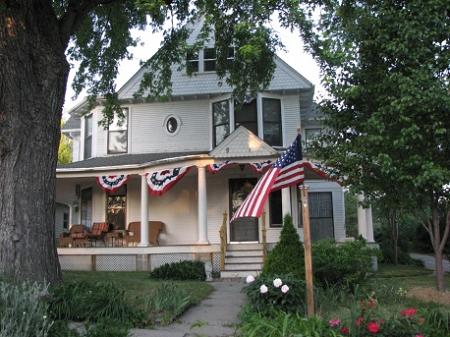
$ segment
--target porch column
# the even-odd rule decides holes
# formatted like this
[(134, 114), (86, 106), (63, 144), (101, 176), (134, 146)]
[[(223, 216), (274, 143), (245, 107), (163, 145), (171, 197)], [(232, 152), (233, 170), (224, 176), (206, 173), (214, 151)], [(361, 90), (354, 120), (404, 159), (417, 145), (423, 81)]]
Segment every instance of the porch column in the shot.
[(206, 175), (206, 168), (206, 166), (198, 167), (198, 238), (197, 243), (202, 244), (208, 244), (207, 231), (207, 198)]
[(366, 230), (366, 234), (367, 238), (366, 238), (369, 243), (371, 243), (375, 242), (374, 238), (373, 221), (372, 212), (372, 208), (370, 205), (366, 210), (365, 208), (366, 214), (366, 223), (367, 225)]
[(149, 246), (149, 236), (148, 213), (148, 188), (145, 175), (141, 175), (141, 180), (141, 230), (140, 228), (141, 236), (139, 246), (141, 247), (145, 247)]
[(366, 211), (361, 204), (364, 200), (364, 195), (362, 194), (358, 194), (357, 197), (357, 213), (358, 231), (358, 235), (360, 235), (364, 238), (367, 239), (367, 222)]

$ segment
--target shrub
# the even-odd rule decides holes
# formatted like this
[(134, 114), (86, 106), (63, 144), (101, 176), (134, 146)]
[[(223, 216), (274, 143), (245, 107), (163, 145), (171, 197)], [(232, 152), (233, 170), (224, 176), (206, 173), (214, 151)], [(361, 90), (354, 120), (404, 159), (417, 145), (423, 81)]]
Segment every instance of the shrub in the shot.
[(289, 215), (285, 215), (283, 222), (283, 227), (280, 235), (280, 239), (271, 252), (270, 251), (264, 264), (262, 273), (266, 275), (287, 274), (291, 274), (300, 279), (304, 279), (304, 251), (302, 243), (301, 243), (297, 232), (292, 223), (292, 217)]
[(171, 282), (164, 282), (153, 292), (147, 303), (147, 312), (149, 312), (151, 321), (158, 324), (167, 325), (184, 312), (192, 303), (189, 295), (182, 289), (181, 289)]
[(241, 319), (244, 322), (241, 327), (240, 332), (240, 336), (245, 337), (290, 337), (294, 336), (303, 337), (329, 337), (342, 336), (334, 331), (326, 322), (316, 317), (305, 319), (301, 314), (293, 314), (277, 311), (273, 313), (270, 319), (260, 313), (248, 309), (243, 311)]
[(46, 337), (51, 327), (51, 321), (47, 316), (47, 311), (48, 305), (44, 299), (47, 295), (47, 287), (37, 283), (32, 283), (13, 284), (4, 282), (0, 282), (0, 337)]
[(127, 326), (117, 322), (108, 320), (102, 320), (88, 327), (86, 334), (82, 337), (129, 337), (129, 329)]
[(154, 269), (150, 274), (151, 278), (157, 279), (168, 280), (197, 280), (204, 281), (206, 278), (204, 263), (200, 261), (181, 261), (175, 263), (165, 264), (159, 267)]
[(285, 312), (298, 313), (305, 313), (305, 282), (296, 278), (293, 274), (280, 274), (272, 276), (264, 275), (259, 277), (248, 285), (245, 289), (249, 302), (253, 309), (264, 314), (269, 314), (275, 310), (281, 310)]
[(53, 319), (62, 320), (85, 321), (83, 320), (93, 321), (107, 319), (112, 321), (123, 322), (136, 321), (141, 319), (142, 313), (133, 308), (126, 302), (124, 290), (119, 288), (112, 282), (98, 282), (94, 283), (86, 282), (69, 282), (51, 289), (50, 306), (50, 314)]
[(371, 266), (371, 257), (378, 252), (372, 248), (367, 247), (365, 240), (358, 240), (337, 245), (336, 243), (330, 240), (321, 240), (313, 244), (312, 252), (313, 256), (313, 269), (316, 284), (324, 287), (335, 286), (346, 287), (352, 290), (364, 281), (370, 272)]

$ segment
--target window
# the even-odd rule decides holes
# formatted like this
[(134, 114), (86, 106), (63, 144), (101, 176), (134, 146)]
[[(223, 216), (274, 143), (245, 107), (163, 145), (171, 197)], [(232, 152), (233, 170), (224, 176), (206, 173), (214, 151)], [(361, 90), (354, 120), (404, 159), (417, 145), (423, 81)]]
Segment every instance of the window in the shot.
[(310, 129), (305, 129), (305, 151), (307, 151), (312, 145), (314, 141), (316, 141), (321, 134), (321, 129), (319, 128), (308, 128)]
[(242, 104), (235, 104), (235, 127), (236, 129), (241, 125), (245, 127), (256, 135), (258, 135), (257, 112), (257, 108), (256, 99), (252, 99), (251, 101), (247, 101)]
[(230, 117), (229, 112), (230, 108), (229, 104), (229, 100), (222, 100), (224, 101), (214, 102), (212, 106), (213, 116), (213, 143), (214, 147), (221, 143), (230, 133)]
[[(333, 211), (332, 192), (309, 192), (308, 196), (309, 204), (311, 235), (313, 240), (317, 240), (329, 238), (334, 238), (334, 228)], [(303, 227), (301, 200), (300, 191), (298, 191), (299, 209), (299, 227)]]
[(281, 101), (278, 99), (267, 98), (263, 98), (262, 102), (263, 108), (264, 141), (272, 146), (283, 146), (282, 135), (281, 109)]
[(126, 215), (126, 197), (127, 193), (126, 184), (114, 192), (109, 192), (107, 196), (106, 215), (106, 221), (111, 224), (113, 229), (117, 230), (118, 229), (125, 229)]
[(128, 149), (128, 133), (127, 129), (128, 115), (128, 109), (123, 109), (124, 117), (122, 120), (118, 116), (114, 116), (114, 120), (108, 129), (108, 154), (127, 153)]
[(90, 115), (85, 117), (85, 129), (84, 150), (84, 159), (88, 159), (88, 158), (92, 157), (92, 132), (93, 128), (92, 115)]
[(81, 208), (81, 223), (85, 226), (90, 228), (92, 226), (92, 222), (93, 200), (92, 201), (93, 193), (92, 188), (86, 188), (88, 189), (83, 189), (81, 192), (81, 200), (80, 204)]
[(272, 192), (269, 197), (270, 222), (270, 227), (282, 227), (282, 193), (281, 189), (276, 191)]
[(187, 53), (186, 62), (187, 72), (190, 73), (199, 71), (199, 57), (198, 52), (189, 52)]
[(207, 48), (205, 49), (204, 50), (204, 71), (214, 71), (216, 68), (216, 52), (215, 48)]
[(68, 229), (69, 225), (69, 213), (65, 212), (63, 214), (63, 229)]

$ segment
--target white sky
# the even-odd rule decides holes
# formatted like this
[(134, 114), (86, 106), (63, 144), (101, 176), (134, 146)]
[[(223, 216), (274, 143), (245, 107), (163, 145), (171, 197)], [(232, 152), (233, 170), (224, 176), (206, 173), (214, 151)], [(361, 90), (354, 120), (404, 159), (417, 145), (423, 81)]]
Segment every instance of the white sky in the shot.
[[(320, 73), (318, 65), (311, 56), (303, 50), (303, 44), (299, 34), (298, 30), (293, 32), (280, 28), (278, 21), (273, 21), (272, 26), (278, 33), (285, 47), (286, 51), (278, 51), (278, 55), (291, 66), (315, 85), (316, 89), (316, 95), (325, 93), (320, 84)], [(133, 59), (122, 61), (119, 67), (119, 74), (116, 80), (118, 90), (140, 67), (140, 61), (150, 58), (158, 49), (162, 40), (162, 33), (152, 33), (149, 28), (147, 31), (138, 31), (134, 32), (134, 36), (139, 37), (141, 42), (138, 46), (129, 49), (133, 55)], [(64, 111), (66, 113), (84, 98), (85, 94), (82, 93), (76, 100), (73, 99), (74, 93), (71, 86), (76, 69), (74, 67), (70, 73), (66, 96)]]

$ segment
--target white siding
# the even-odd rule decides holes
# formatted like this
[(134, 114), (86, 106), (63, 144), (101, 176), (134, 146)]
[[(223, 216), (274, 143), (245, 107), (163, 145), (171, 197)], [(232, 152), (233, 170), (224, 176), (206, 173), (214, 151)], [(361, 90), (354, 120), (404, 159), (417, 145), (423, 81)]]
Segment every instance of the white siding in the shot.
[(290, 95), (288, 96), (284, 96), (282, 101), (283, 103), (283, 114), (284, 114), (283, 118), (284, 142), (284, 146), (288, 146), (292, 143), (295, 138), (297, 134), (297, 130), (300, 126), (300, 104), (299, 95)]
[[(130, 106), (130, 119), (132, 128), (131, 133), (131, 148), (133, 153), (158, 152), (209, 151), (210, 147), (211, 129), (210, 100), (193, 100), (191, 101), (184, 101), (160, 103), (139, 104)], [(174, 135), (169, 135), (165, 129), (164, 122), (169, 115), (176, 115), (181, 121), (179, 132)]]

